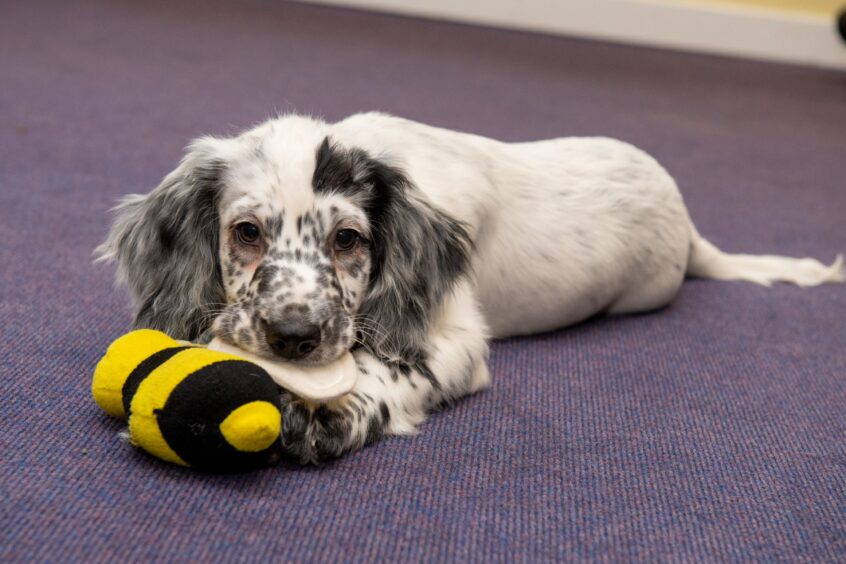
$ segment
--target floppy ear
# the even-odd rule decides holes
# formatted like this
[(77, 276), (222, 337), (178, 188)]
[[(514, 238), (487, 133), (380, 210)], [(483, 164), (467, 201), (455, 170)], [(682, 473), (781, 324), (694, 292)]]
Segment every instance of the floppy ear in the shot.
[(194, 142), (178, 167), (164, 179), (160, 185), (147, 195), (132, 195), (125, 197), (115, 209), (117, 214), (107, 240), (95, 250), (100, 260), (115, 260), (118, 264), (118, 279), (128, 286), (136, 306), (134, 326), (159, 329), (178, 339), (196, 340), (211, 323), (210, 310), (219, 307), (225, 299), (218, 254), (219, 224), (216, 206), (222, 189), (221, 178), (225, 164), (216, 154), (215, 146), (221, 142), (212, 138), (204, 138)]
[(432, 319), (446, 294), (451, 291), (455, 283), (469, 271), (472, 242), (464, 225), (429, 203), (401, 170), (384, 162), (368, 157), (366, 153), (353, 151), (357, 179), (369, 188), (370, 196), (365, 206), (371, 221), (371, 240), (373, 263), (367, 296), (360, 313), (381, 328), (383, 334), (372, 338), (377, 351), (389, 358), (399, 358), (407, 362), (425, 359), (426, 334)]

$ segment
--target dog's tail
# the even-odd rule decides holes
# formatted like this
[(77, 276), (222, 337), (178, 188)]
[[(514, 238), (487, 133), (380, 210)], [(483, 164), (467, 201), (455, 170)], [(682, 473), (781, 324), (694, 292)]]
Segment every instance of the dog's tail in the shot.
[(846, 281), (846, 271), (842, 254), (838, 255), (833, 263), (827, 266), (813, 258), (796, 258), (774, 255), (729, 254), (722, 251), (698, 234), (694, 228), (692, 234), (691, 250), (687, 270), (687, 276), (727, 280), (743, 280), (771, 287), (773, 282), (787, 282), (802, 286), (814, 286), (826, 283), (842, 282)]

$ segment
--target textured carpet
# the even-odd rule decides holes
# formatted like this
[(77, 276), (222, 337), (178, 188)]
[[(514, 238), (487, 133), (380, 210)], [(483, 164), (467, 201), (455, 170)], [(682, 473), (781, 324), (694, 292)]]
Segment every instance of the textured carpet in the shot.
[(432, 416), (417, 437), (390, 439), (321, 468), (287, 467), (232, 477), (202, 475), (152, 460), (118, 440), (119, 424), (100, 413), (89, 397), (90, 371), (109, 341), (129, 328), (126, 294), (112, 287), (112, 268), (89, 264), (92, 250), (107, 232), (107, 209), (123, 193), (148, 191), (173, 167), (192, 135), (234, 132), (279, 111), (297, 110), (336, 119), (359, 110), (379, 109), (439, 125), (511, 140), (598, 134), (622, 138), (648, 149), (675, 175), (702, 234), (729, 250), (815, 255), (828, 261), (846, 248), (846, 78), (845, 74), (666, 52), (273, 2), (85, 2), (4, 2), (0, 3), (0, 335), (2, 350), (0, 408), (0, 561), (138, 560), (546, 560), (569, 559), (846, 561), (846, 286), (764, 288), (744, 283), (688, 282), (674, 305), (653, 315), (598, 320), (556, 333), (496, 343), (492, 351), (493, 388)]

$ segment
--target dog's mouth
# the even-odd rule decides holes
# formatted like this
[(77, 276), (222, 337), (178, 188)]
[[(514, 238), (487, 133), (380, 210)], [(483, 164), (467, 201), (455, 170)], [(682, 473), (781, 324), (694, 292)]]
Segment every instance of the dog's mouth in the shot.
[(214, 338), (208, 345), (210, 349), (238, 356), (259, 366), (266, 371), (277, 384), (285, 390), (307, 400), (316, 401), (326, 401), (340, 397), (351, 391), (358, 377), (358, 369), (352, 354), (346, 352), (327, 364), (317, 365), (300, 365), (268, 359), (248, 352), (229, 344), (218, 338)]
[(320, 337), (308, 339), (298, 335), (290, 337), (269, 334), (265, 329), (263, 322), (258, 315), (250, 315), (241, 308), (232, 308), (221, 313), (214, 321), (208, 335), (208, 341), (215, 341), (233, 349), (262, 359), (268, 362), (281, 363), (306, 368), (324, 366), (330, 364), (346, 353), (350, 352), (357, 341), (354, 337), (349, 319), (332, 320), (321, 325)]

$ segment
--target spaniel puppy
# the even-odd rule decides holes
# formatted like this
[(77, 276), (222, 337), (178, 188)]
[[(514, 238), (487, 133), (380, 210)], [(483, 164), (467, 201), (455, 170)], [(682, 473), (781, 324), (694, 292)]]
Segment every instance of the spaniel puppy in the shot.
[(360, 374), (355, 390), (340, 400), (317, 406), (283, 393), (285, 449), (298, 462), (315, 462), (354, 450), (384, 435), (412, 433), (431, 409), (488, 386), (487, 338), (552, 330), (600, 314), (640, 312), (665, 306), (676, 294), (685, 276), (746, 280), (766, 285), (779, 280), (806, 286), (845, 280), (842, 259), (827, 267), (813, 259), (725, 254), (696, 233), (673, 178), (649, 155), (623, 142), (604, 138), (567, 138), (512, 144), (432, 127), (378, 113), (366, 113), (333, 124), (295, 115), (274, 119), (234, 138), (201, 138), (192, 143), (180, 165), (151, 194), (128, 196), (119, 207), (109, 239), (98, 249), (102, 258), (114, 260), (137, 305), (135, 326), (158, 328), (179, 339), (207, 340), (214, 336), (258, 355), (306, 364), (325, 363), (352, 349)]

